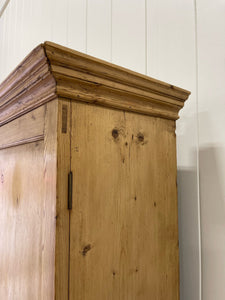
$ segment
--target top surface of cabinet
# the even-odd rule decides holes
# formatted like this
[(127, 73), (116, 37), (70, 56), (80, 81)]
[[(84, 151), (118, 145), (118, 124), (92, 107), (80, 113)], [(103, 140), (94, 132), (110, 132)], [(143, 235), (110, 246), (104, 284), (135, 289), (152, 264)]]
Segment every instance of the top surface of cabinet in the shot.
[(98, 105), (140, 113), (173, 120), (178, 119), (178, 112), (183, 106), (190, 93), (185, 90), (155, 79), (149, 77), (112, 64), (50, 42), (46, 42), (35, 48), (5, 80), (0, 86), (0, 126), (29, 111), (41, 105), (59, 97), (92, 103)]

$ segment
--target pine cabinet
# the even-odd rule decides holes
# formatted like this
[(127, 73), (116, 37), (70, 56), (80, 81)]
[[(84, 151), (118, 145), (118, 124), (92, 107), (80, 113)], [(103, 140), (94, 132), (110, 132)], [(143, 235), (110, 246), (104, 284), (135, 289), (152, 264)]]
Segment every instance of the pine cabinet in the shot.
[(176, 147), (175, 124), (179, 112), (189, 95), (188, 91), (97, 59), (50, 42), (46, 42), (34, 49), (0, 86), (0, 299), (21, 300), (138, 300), (179, 300), (177, 189), (176, 184)]

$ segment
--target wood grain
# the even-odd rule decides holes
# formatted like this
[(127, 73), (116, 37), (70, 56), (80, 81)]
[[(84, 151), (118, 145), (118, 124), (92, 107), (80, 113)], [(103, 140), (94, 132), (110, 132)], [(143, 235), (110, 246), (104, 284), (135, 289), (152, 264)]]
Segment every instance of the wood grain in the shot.
[(56, 189), (57, 181), (57, 139), (58, 135), (57, 133), (58, 111), (58, 101), (56, 100), (50, 102), (45, 105), (46, 109), (45, 115), (44, 140), (44, 187), (44, 207), (42, 224), (43, 228), (42, 246), (42, 257), (43, 255), (42, 264), (42, 294), (40, 299), (47, 300), (54, 299), (55, 295), (55, 263), (56, 241), (56, 199), (57, 193)]
[(10, 148), (17, 146), (18, 146), (30, 143), (37, 142), (44, 140), (44, 135), (42, 134), (43, 135), (34, 136), (30, 138), (27, 138), (20, 140), (15, 141), (11, 143), (5, 144), (1, 146), (0, 145), (0, 150)]
[(55, 81), (49, 70), (50, 69), (44, 49), (42, 45), (35, 48), (21, 63), (3, 82), (0, 86), (0, 126), (54, 99), (56, 99), (55, 89), (56, 89)]
[(73, 204), (74, 208), (71, 212), (70, 249), (70, 299), (82, 300), (97, 299), (107, 299), (134, 300), (138, 299), (175, 300), (179, 298), (178, 259), (178, 238), (176, 176), (175, 125), (173, 121), (155, 118), (82, 104), (72, 102), (72, 156), (71, 167), (75, 174)]
[(101, 77), (109, 79), (113, 82), (122, 82), (125, 84), (132, 86), (136, 86), (141, 88), (176, 97), (176, 98), (185, 100), (190, 93), (186, 90), (180, 88), (164, 82), (130, 70), (102, 60), (68, 48), (62, 46), (51, 42), (45, 42), (44, 45), (46, 53), (51, 65), (57, 65), (76, 70), (80, 70), (86, 73), (94, 75), (97, 77)]
[[(190, 93), (187, 91), (171, 85), (146, 76), (115, 65), (78, 52), (46, 41), (44, 45), (46, 53), (51, 65), (51, 71), (57, 83), (57, 94), (61, 97), (73, 99), (80, 101), (94, 102), (97, 105), (112, 107), (128, 111), (133, 111), (170, 119), (178, 119), (178, 112), (183, 106), (184, 102), (188, 97)], [(90, 82), (93, 86), (93, 93), (90, 101)], [(105, 93), (112, 96), (110, 102)], [(135, 102), (139, 102), (137, 106)], [(116, 97), (121, 94), (121, 97)]]
[(178, 114), (179, 106), (173, 104), (168, 101), (168, 103), (162, 101), (156, 101), (152, 95), (152, 98), (138, 95), (134, 93), (123, 91), (118, 89), (110, 88), (86, 81), (76, 80), (62, 76), (59, 76), (59, 82), (57, 76), (56, 78), (58, 83), (57, 86), (57, 93), (62, 97), (66, 98), (70, 98), (77, 101), (88, 102), (97, 105), (115, 108), (121, 110), (131, 111), (143, 114), (149, 115), (156, 116), (169, 119), (177, 119)]
[(0, 149), (19, 144), (27, 143), (27, 141), (34, 141), (35, 136), (37, 140), (44, 139), (44, 126), (45, 110), (45, 106), (41, 106), (41, 107), (25, 115), (21, 118), (16, 119), (9, 123), (4, 126), (0, 127)]
[(0, 299), (20, 300), (21, 298), (26, 300), (33, 299), (43, 299), (42, 296), (43, 289), (42, 284), (42, 244), (42, 239), (44, 234), (42, 220), (43, 222), (43, 211), (45, 210), (44, 197), (44, 143), (43, 142), (29, 144), (4, 150), (0, 150), (0, 173), (1, 171), (0, 208), (1, 213), (0, 224), (1, 228), (0, 235), (0, 270)]
[(56, 212), (56, 243), (55, 266), (55, 299), (58, 300), (64, 299), (68, 299), (69, 277), (69, 221), (68, 198), (68, 174), (70, 170), (70, 139), (71, 137), (70, 132), (71, 116), (70, 105), (71, 105), (69, 100), (61, 100), (61, 98), (58, 102), (58, 124), (57, 128), (58, 136), (57, 164), (57, 189)]
[(42, 105), (59, 97), (70, 99), (78, 101), (91, 102), (98, 105), (116, 108), (121, 110), (132, 111), (140, 113), (174, 120), (178, 119), (178, 112), (183, 106), (190, 93), (185, 90), (163, 82), (95, 58), (50, 42), (46, 42), (36, 47), (6, 79), (0, 86), (0, 126)]
[[(1, 229), (0, 234), (0, 299), (18, 300), (22, 299), (27, 300), (33, 299), (42, 300), (54, 299), (55, 249), (56, 173), (57, 117), (57, 102), (51, 102), (45, 106), (2, 127), (1, 128), (1, 136), (4, 142), (9, 139), (8, 134), (10, 134), (10, 142), (17, 141), (19, 136), (23, 140), (23, 144), (6, 149), (0, 151), (0, 209), (1, 213), (0, 222)], [(39, 132), (43, 132), (43, 139), (37, 143), (30, 140)], [(30, 143), (25, 143), (27, 138)]]

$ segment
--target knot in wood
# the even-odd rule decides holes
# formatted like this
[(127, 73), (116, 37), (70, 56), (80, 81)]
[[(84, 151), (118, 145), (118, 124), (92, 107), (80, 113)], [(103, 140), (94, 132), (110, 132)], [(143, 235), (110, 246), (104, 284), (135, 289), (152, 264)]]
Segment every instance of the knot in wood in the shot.
[(137, 137), (139, 142), (144, 142), (144, 135), (142, 133), (138, 133)]
[(119, 133), (118, 129), (113, 129), (112, 132), (113, 139), (114, 137), (115, 139), (118, 138), (119, 134)]

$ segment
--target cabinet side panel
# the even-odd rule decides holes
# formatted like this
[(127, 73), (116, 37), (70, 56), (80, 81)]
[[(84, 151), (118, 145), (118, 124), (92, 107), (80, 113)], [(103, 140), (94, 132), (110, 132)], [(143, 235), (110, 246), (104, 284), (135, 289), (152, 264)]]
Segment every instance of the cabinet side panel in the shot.
[(0, 127), (0, 149), (7, 148), (23, 144), (37, 140), (43, 139), (44, 133), (44, 121), (46, 109), (46, 106), (42, 106), (26, 114), (22, 117), (16, 119), (11, 122), (4, 125)]
[[(13, 128), (13, 130), (6, 131), (5, 134), (11, 133), (10, 147), (3, 145), (0, 151), (0, 255), (0, 299), (17, 300), (49, 300), (54, 299), (54, 262), (55, 240), (55, 220), (56, 152), (56, 146), (54, 130), (57, 113), (55, 109), (54, 103), (50, 103), (45, 106), (44, 110), (38, 109), (38, 113), (33, 112), (30, 122), (26, 115), (12, 122), (7, 124), (7, 128)], [(42, 123), (40, 134), (34, 126), (30, 123), (37, 121), (38, 126)], [(21, 128), (25, 133), (30, 135), (21, 135)], [(18, 138), (21, 142), (18, 144)], [(34, 131), (30, 130), (34, 127)]]
[(148, 299), (160, 300), (164, 299), (171, 300), (178, 300), (178, 241), (176, 175), (175, 126), (174, 122), (167, 120), (77, 103), (72, 103), (72, 118), (71, 167), (74, 173), (74, 185), (73, 208), (71, 212), (70, 239), (70, 300), (111, 299), (125, 300)]

